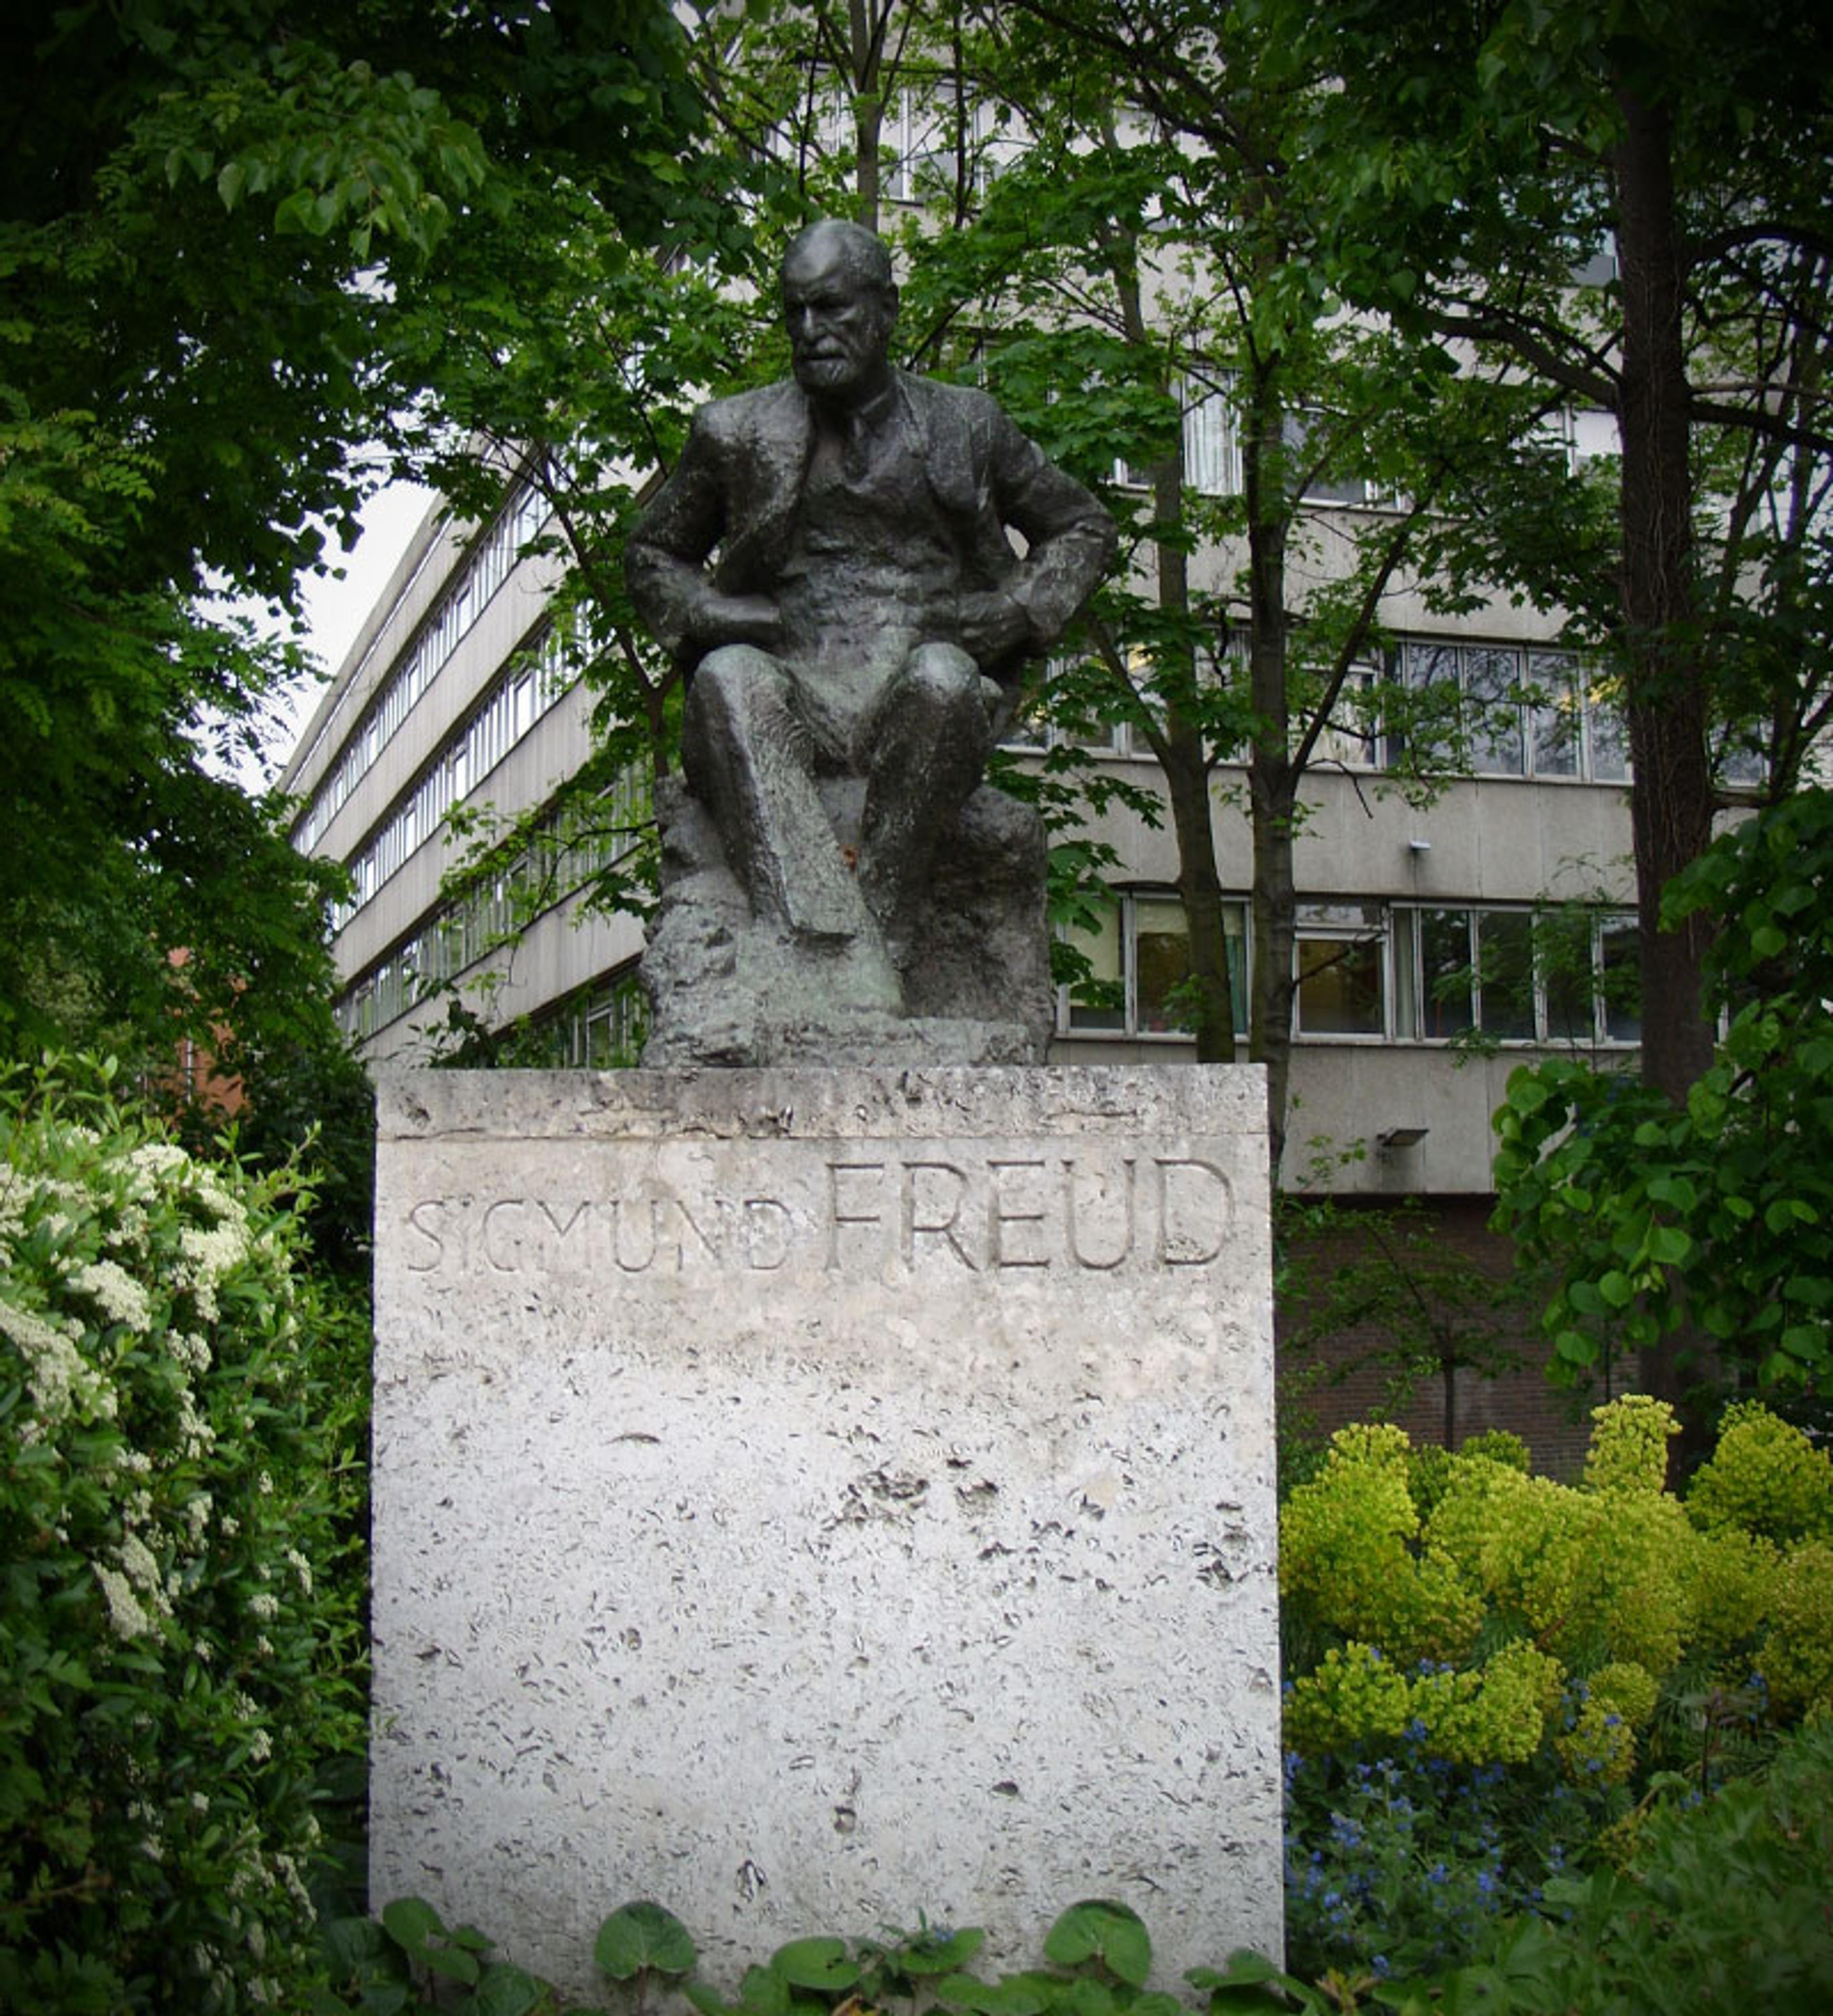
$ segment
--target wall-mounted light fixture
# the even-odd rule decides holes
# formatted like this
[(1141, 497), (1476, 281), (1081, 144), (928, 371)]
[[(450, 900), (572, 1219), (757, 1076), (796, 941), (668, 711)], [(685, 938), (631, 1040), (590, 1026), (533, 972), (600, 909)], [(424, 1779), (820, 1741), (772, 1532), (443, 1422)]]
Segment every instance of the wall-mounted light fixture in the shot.
[(1427, 1136), (1430, 1129), (1422, 1125), (1401, 1125), (1385, 1129), (1377, 1136), (1377, 1146), (1385, 1153), (1410, 1149), (1420, 1144)]

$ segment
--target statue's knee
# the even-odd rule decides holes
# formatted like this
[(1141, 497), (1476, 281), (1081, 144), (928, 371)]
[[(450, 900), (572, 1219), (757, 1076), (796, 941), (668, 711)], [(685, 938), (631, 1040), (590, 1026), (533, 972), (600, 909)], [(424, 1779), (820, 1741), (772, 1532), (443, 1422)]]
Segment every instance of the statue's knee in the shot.
[(685, 703), (689, 722), (715, 718), (742, 722), (762, 706), (780, 706), (790, 688), (787, 675), (772, 657), (754, 646), (740, 644), (721, 646), (706, 655), (694, 671)]
[(945, 643), (921, 645), (910, 657), (899, 684), (905, 704), (913, 707), (932, 718), (959, 721), (978, 732), (985, 727), (989, 717), (989, 692), (997, 692), (983, 676), (973, 657), (959, 646)]
[(907, 661), (903, 676), (905, 682), (922, 690), (927, 697), (945, 701), (965, 697), (978, 698), (981, 675), (976, 662), (963, 649), (949, 643), (931, 643), (919, 646)]

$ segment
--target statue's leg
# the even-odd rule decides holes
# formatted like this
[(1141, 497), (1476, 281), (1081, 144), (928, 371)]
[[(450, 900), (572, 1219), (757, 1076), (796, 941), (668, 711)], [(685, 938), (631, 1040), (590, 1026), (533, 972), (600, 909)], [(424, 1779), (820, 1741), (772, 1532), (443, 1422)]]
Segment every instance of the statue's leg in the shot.
[(979, 783), (989, 745), (989, 686), (971, 656), (953, 643), (920, 646), (888, 686), (870, 723), (867, 745), (870, 754), (861, 837), (860, 880), (871, 910), (894, 941), (903, 939), (927, 884), (935, 848)]
[(685, 708), (682, 755), (687, 783), (713, 815), (732, 867), (757, 915), (785, 923), (805, 940), (846, 940), (870, 927), (859, 889), (848, 871), (813, 779), (809, 733), (796, 711), (792, 678), (772, 657), (754, 646), (736, 644), (710, 653), (694, 672)]

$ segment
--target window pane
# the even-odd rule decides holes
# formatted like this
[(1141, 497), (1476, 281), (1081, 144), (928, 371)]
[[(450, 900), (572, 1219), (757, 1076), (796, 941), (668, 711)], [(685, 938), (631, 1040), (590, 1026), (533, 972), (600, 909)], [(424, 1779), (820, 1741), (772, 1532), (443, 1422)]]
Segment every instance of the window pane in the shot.
[(1528, 682), (1545, 696), (1532, 707), (1533, 764), (1536, 774), (1543, 776), (1572, 776), (1579, 774), (1583, 736), (1583, 713), (1572, 661), (1562, 653), (1530, 653), (1528, 661)]
[(1306, 1035), (1380, 1035), (1385, 1033), (1381, 952), (1380, 941), (1371, 939), (1333, 939), (1314, 937), (1301, 939), (1297, 945), (1299, 1031)]
[(1596, 1040), (1591, 924), (1589, 916), (1555, 916), (1541, 920), (1536, 935), (1547, 1012), (1547, 1033), (1550, 1041), (1590, 1046)]
[(1611, 1040), (1634, 1042), (1641, 1039), (1640, 944), (1638, 927), (1633, 919), (1619, 917), (1604, 920), (1601, 927), (1601, 977), (1606, 1035)]
[(1122, 929), (1118, 908), (1104, 911), (1099, 927), (1094, 932), (1072, 927), (1068, 934), (1070, 940), (1089, 959), (1093, 980), (1072, 992), (1069, 1011), (1069, 1028), (1077, 1031), (1122, 1031), (1125, 1028), (1125, 993), (1122, 958)]
[(1233, 1014), (1234, 1033), (1244, 1038), (1249, 1032), (1251, 1006), (1246, 955), (1246, 905), (1231, 902), (1223, 905), (1225, 941)]
[(1532, 984), (1532, 919), (1525, 913), (1482, 913), (1478, 914), (1481, 1026), (1486, 1035), (1500, 1040), (1527, 1040), (1536, 1035)]
[(1183, 419), (1183, 440), (1187, 479), (1191, 488), (1204, 495), (1217, 496), (1238, 494), (1241, 486), (1233, 410), (1224, 395), (1212, 392), (1186, 412)]
[(1015, 715), (999, 736), (1002, 746), (1040, 751), (1047, 746), (1048, 733), (1040, 713), (1041, 691), (1035, 688), (1025, 697)]
[(1513, 650), (1474, 647), (1464, 652), (1465, 691), (1467, 704), (1466, 722), (1474, 771), (1519, 775), (1523, 768), (1523, 741), (1519, 703), (1513, 698), (1518, 681), (1518, 661)]
[(1614, 685), (1595, 680), (1586, 696), (1591, 745), (1591, 776), (1598, 781), (1627, 782), (1631, 774), (1626, 725), (1617, 702)]
[(1170, 1031), (1183, 1026), (1171, 998), (1175, 989), (1190, 977), (1190, 966), (1188, 931), (1180, 903), (1172, 899), (1143, 898), (1135, 898), (1136, 1025), (1140, 1032)]
[(1419, 1010), (1422, 1035), (1445, 1039), (1474, 1027), (1473, 965), (1469, 913), (1460, 910), (1430, 910), (1420, 913), (1421, 962)]

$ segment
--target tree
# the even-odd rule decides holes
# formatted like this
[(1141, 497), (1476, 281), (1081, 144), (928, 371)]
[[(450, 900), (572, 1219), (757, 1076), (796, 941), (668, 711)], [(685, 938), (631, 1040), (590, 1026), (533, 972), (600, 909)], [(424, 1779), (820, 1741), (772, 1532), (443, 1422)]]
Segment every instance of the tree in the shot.
[[(1710, 1063), (1677, 1107), (1659, 1089), (1560, 1059), (1514, 1074), (1498, 1122), (1500, 1215), (1529, 1255), (1551, 1266), (1558, 1282), (1544, 1320), (1558, 1361), (1573, 1377), (1586, 1375), (1626, 1346), (1646, 1354), (1694, 1333), (1708, 1339), (1726, 1374), (1746, 1373), (1783, 1395), (1824, 1386), (1833, 1359), (1833, 1183), (1824, 1150), (1833, 1094), (1833, 794), (1816, 789), (1799, 794), (1721, 838), (1671, 885), (1664, 909), (1669, 927), (1703, 917), (1715, 927), (1707, 1000), (1730, 1021)], [(1679, 1369), (1710, 1381), (1713, 1369), (1695, 1359)]]
[[(1745, 10), (1648, 0), (1614, 10), (1497, 1), (1458, 14), (1346, 1), (1287, 21), (1344, 81), (1313, 128), (1314, 199), (1333, 222), (1334, 273), (1350, 297), (1523, 368), (1566, 401), (1612, 416), (1620, 439), (1609, 594), (1575, 607), (1622, 670), (1634, 767), (1632, 798), (1644, 940), (1644, 1078), (1677, 1100), (1709, 1060), (1712, 1031), (1701, 1007), (1704, 920), (1660, 928), (1661, 891), (1707, 845), (1725, 781), (1713, 776), (1714, 730), (1773, 720), (1766, 741), (1784, 790), (1826, 701), (1824, 685), (1776, 714), (1784, 689), (1750, 663), (1766, 620), (1824, 602), (1824, 539), (1817, 525), (1833, 440), (1820, 414), (1830, 336), (1824, 168), (1833, 131), (1824, 95), (1826, 25), (1795, 9), (1759, 20)], [(1614, 278), (1583, 285), (1601, 258), (1614, 259)]]
[(272, 682), (297, 668), (298, 655), (204, 612), (202, 597), (221, 588), (286, 601), (322, 548), (322, 520), (348, 527), (366, 480), (354, 445), (396, 433), (394, 416), (431, 389), (402, 344), (405, 305), (440, 257), (504, 222), (518, 190), (559, 176), (578, 181), (627, 229), (653, 230), (682, 169), (673, 141), (689, 113), (672, 18), (636, 0), (578, 0), (497, 10), (326, 4), (302, 28), (279, 4), (157, 0), (135, 8), (16, 11), (0, 34), (7, 76), (0, 259), (5, 344), (0, 376), (0, 1029), (14, 1051), (54, 1037), (102, 1038), (154, 1059), (185, 1030), (221, 1047), (257, 1024), (279, 1036), (322, 1010), (329, 992), (320, 913), (335, 877), (290, 849), (278, 805), (250, 805), (213, 773), (196, 722), (209, 709), (222, 743), (246, 736)]
[[(1277, 1175), (1286, 1132), (1298, 903), (1293, 850), (1333, 736), (1371, 740), (1379, 723), (1410, 753), (1400, 788), (1430, 790), (1408, 714), (1445, 714), (1442, 696), (1367, 693), (1352, 675), (1379, 653), (1386, 593), (1457, 557), (1443, 513), (1486, 512), (1496, 486), (1531, 478), (1546, 496), (1531, 423), (1541, 402), (1500, 380), (1460, 380), (1441, 343), (1331, 311), (1313, 221), (1295, 194), (1294, 153), (1331, 80), (1316, 63), (1297, 60), (1253, 7), (1137, 10), (1101, 0), (1026, 0), (966, 43), (970, 87), (1008, 113), (1023, 149), (947, 235), (920, 238), (935, 325), (969, 330), (982, 369), (1054, 452), (1084, 457), (1084, 476), (1102, 479), (1135, 541), (1134, 575), (1100, 599), (1092, 658), (1056, 671), (1039, 707), (1073, 733), (1092, 719), (1125, 720), (1160, 764), (1191, 950), (1185, 1011), (1203, 1060), (1230, 1060), (1244, 1024), (1249, 1056), (1268, 1066), (1269, 1132)], [(1253, 846), (1251, 998), (1235, 999), (1214, 823), (1219, 766), (1241, 762)], [(1203, 411), (1228, 412), (1239, 487), (1190, 466), (1187, 427)], [(1057, 751), (1046, 769), (1079, 774), (1099, 806), (1126, 788), (1067, 749)], [(1117, 463), (1147, 477), (1148, 497), (1112, 486)], [(1389, 508), (1348, 515), (1327, 507), (1350, 493)], [(1452, 605), (1469, 590), (1447, 571), (1435, 592)], [(1155, 820), (1158, 805), (1135, 790), (1133, 808)]]
[[(1827, 603), (1825, 504), (1833, 447), (1822, 399), (1833, 319), (1824, 195), (1833, 124), (1825, 95), (1828, 26), (1799, 9), (1757, 19), (1745, 10), (1644, 0), (1611, 10), (1497, 1), (1459, 14), (1346, 1), (1287, 20), (1344, 81), (1314, 131), (1316, 200), (1334, 225), (1334, 270), (1349, 297), (1469, 344), (1479, 360), (1507, 359), (1569, 401), (1612, 416), (1619, 440), (1608, 597), (1580, 596), (1574, 610), (1619, 674), (1628, 722), (1641, 951), (1643, 1080), (1676, 1107), (1712, 1064), (1712, 1028), (1703, 983), (1711, 919), (1700, 907), (1662, 912), (1663, 890), (1710, 844), (1715, 813), (1733, 797), (1713, 746), (1756, 745), (1770, 760), (1771, 793), (1789, 790), (1828, 706), (1824, 649), (1789, 652)], [(1676, 1394), (1675, 1348), (1648, 1349), (1641, 1375), (1651, 1391)], [(1614, 276), (1601, 286), (1578, 283), (1602, 256), (1614, 256)]]
[(1301, 1357), (1335, 1344), (1328, 1357), (1316, 1356), (1299, 1377), (1305, 1391), (1324, 1382), (1337, 1386), (1363, 1370), (1387, 1372), (1381, 1410), (1390, 1413), (1410, 1406), (1422, 1378), (1438, 1382), (1441, 1444), (1447, 1452), (1459, 1445), (1458, 1373), (1492, 1378), (1518, 1368), (1521, 1360), (1507, 1316), (1521, 1295), (1518, 1283), (1494, 1276), (1453, 1245), (1413, 1198), (1391, 1208), (1347, 1208), (1331, 1200), (1284, 1199), (1280, 1235), (1287, 1272), (1280, 1302), (1295, 1318), (1281, 1352)]

